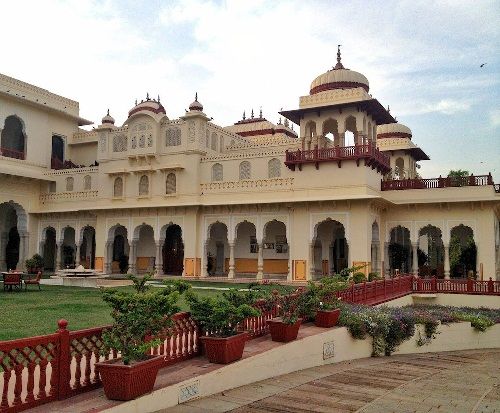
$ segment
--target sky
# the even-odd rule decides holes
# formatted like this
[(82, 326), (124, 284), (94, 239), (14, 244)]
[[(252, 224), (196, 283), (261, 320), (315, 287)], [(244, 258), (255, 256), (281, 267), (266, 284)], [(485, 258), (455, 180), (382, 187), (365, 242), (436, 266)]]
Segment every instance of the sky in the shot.
[(217, 125), (226, 126), (240, 120), (243, 112), (263, 110), (264, 118), (277, 123), (280, 109), (297, 109), (299, 96), (308, 95), (310, 83), (336, 63), (337, 44), (342, 44), (342, 61), (345, 67), (363, 73), (369, 80), (371, 94), (385, 106), (390, 105), (392, 115), (412, 129), (414, 142), (432, 158), (423, 162), (419, 173), (425, 177), (445, 176), (450, 169), (466, 169), (477, 175), (492, 172), (496, 182), (500, 182), (500, 1), (475, 0), (343, 1), (274, 0), (203, 1), (197, 0), (163, 1), (116, 0), (28, 1), (0, 1), (0, 72), (80, 102), (80, 115), (98, 124), (108, 108), (120, 126), (137, 99), (159, 95), (170, 119), (181, 117), (197, 93), (205, 111)]

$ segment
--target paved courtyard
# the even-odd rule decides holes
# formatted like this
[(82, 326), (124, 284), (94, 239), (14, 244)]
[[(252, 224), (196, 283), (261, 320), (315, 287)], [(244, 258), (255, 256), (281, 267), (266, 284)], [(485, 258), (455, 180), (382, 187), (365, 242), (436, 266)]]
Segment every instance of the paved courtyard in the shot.
[(500, 412), (500, 350), (496, 349), (423, 354), (364, 359), (313, 368), (248, 385), (161, 411), (161, 413), (199, 413), (220, 412), (247, 413), (282, 412), (361, 412), (365, 413), (416, 412), (487, 413)]

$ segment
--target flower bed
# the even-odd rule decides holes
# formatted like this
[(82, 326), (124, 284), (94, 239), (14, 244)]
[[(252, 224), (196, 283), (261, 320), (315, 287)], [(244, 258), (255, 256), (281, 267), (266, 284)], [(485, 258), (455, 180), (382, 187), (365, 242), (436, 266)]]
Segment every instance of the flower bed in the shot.
[(393, 308), (387, 307), (374, 307), (342, 303), (339, 325), (347, 327), (353, 338), (358, 339), (364, 339), (370, 335), (373, 340), (372, 356), (387, 355), (393, 353), (402, 342), (411, 338), (415, 333), (416, 324), (423, 324), (425, 333), (424, 337), (419, 337), (417, 344), (424, 345), (434, 338), (439, 324), (447, 324), (457, 322), (470, 322), (472, 327), (479, 331), (483, 331), (495, 324), (500, 322), (500, 309), (439, 306), (435, 305), (417, 305)]

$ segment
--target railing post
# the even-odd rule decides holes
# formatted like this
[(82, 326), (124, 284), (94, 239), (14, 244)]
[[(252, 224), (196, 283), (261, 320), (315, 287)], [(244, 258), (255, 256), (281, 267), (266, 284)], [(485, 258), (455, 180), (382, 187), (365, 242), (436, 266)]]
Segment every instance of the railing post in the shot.
[(437, 280), (435, 276), (433, 278), (432, 276), (431, 283), (431, 287), (432, 291), (437, 292)]
[(58, 372), (59, 377), (58, 384), (58, 399), (61, 400), (69, 396), (70, 388), (70, 380), (71, 376), (70, 369), (70, 348), (69, 332), (67, 329), (68, 322), (64, 319), (58, 320), (58, 328), (57, 332), (59, 335), (59, 349)]
[(364, 281), (363, 284), (363, 297), (364, 297), (363, 301), (366, 305), (367, 296), (366, 281)]
[(494, 283), (491, 277), (490, 276), (488, 283), (488, 293), (493, 293), (494, 291)]
[(472, 291), (473, 293), (473, 280), (471, 279), (467, 279), (467, 292), (471, 293)]
[(491, 172), (489, 172), (487, 180), (487, 184), (489, 185), (493, 185), (493, 180)]

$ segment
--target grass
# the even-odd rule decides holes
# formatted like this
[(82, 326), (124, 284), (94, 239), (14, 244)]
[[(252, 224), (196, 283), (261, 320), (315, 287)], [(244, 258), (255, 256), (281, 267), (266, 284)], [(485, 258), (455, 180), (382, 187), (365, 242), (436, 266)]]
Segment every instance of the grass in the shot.
[[(0, 319), (0, 341), (54, 333), (57, 329), (57, 321), (62, 318), (67, 319), (69, 330), (76, 330), (105, 325), (111, 323), (110, 309), (102, 299), (100, 289), (43, 285), (41, 291), (35, 288), (20, 292), (4, 292), (2, 283), (0, 283), (0, 308), (2, 312)], [(215, 290), (195, 290), (197, 294), (208, 296), (220, 294)], [(183, 310), (188, 310), (188, 304), (181, 298), (179, 304)], [(131, 289), (131, 287), (119, 287), (126, 289)]]

